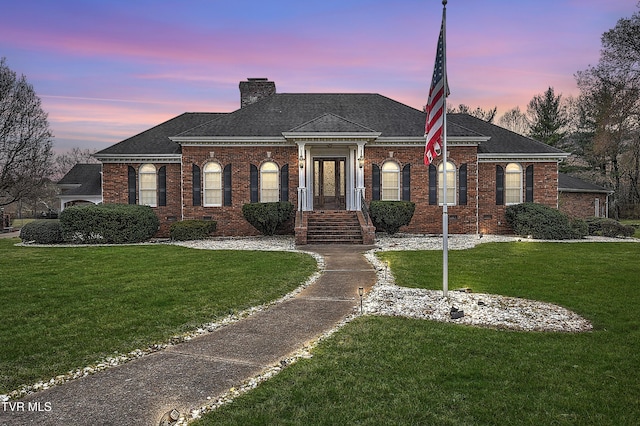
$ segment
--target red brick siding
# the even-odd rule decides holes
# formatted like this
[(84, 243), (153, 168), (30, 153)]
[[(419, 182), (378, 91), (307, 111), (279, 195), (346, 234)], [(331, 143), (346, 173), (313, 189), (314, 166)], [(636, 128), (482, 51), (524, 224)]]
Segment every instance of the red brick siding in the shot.
[[(285, 164), (289, 165), (289, 201), (297, 207), (298, 166), (297, 147), (286, 146), (244, 147), (197, 147), (185, 146), (182, 153), (183, 159), (184, 180), (183, 184), (184, 192), (184, 214), (185, 218), (201, 219), (205, 217), (210, 217), (217, 222), (217, 228), (216, 235), (223, 236), (246, 235), (259, 235), (258, 231), (245, 220), (242, 214), (242, 206), (250, 201), (250, 164), (254, 164), (259, 168), (264, 161), (274, 161), (281, 169)], [(192, 165), (196, 164), (202, 169), (208, 161), (216, 161), (224, 168), (227, 164), (231, 164), (232, 172), (232, 205), (220, 207), (193, 206), (193, 194)]]
[(599, 217), (606, 217), (606, 207), (607, 193), (585, 193), (559, 192), (559, 209), (570, 216), (576, 218), (587, 218), (595, 216), (595, 200), (599, 198)]

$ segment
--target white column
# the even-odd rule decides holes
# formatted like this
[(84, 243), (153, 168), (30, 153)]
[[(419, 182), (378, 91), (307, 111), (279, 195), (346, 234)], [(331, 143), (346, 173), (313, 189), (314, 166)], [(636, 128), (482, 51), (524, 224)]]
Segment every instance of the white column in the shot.
[(306, 156), (305, 142), (295, 142), (298, 146), (298, 173), (299, 177), (298, 190), (298, 210), (307, 210), (307, 198), (306, 177), (309, 161)]
[(365, 187), (364, 180), (364, 158), (365, 152), (364, 147), (366, 142), (358, 142), (356, 153), (355, 163), (356, 173), (356, 189), (355, 194), (356, 198), (354, 203), (357, 210), (361, 210), (361, 194), (363, 198), (364, 196)]

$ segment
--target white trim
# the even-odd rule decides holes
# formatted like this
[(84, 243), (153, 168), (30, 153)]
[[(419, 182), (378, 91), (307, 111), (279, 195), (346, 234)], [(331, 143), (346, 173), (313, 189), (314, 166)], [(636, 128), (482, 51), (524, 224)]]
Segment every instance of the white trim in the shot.
[(478, 153), (477, 155), (478, 163), (503, 162), (542, 162), (559, 161), (566, 158), (571, 154), (567, 153), (529, 153), (525, 154), (507, 153), (485, 154)]
[(182, 154), (147, 154), (143, 155), (131, 154), (120, 155), (112, 154), (95, 154), (92, 156), (103, 163), (164, 163), (162, 164), (171, 163), (182, 163)]

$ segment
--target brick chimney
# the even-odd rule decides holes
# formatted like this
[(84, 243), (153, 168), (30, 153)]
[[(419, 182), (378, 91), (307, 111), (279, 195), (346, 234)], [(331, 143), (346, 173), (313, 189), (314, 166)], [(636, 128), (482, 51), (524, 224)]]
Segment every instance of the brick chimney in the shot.
[(266, 78), (248, 78), (247, 81), (241, 81), (239, 85), (241, 98), (241, 109), (271, 95), (275, 94), (276, 92), (275, 82), (270, 81)]

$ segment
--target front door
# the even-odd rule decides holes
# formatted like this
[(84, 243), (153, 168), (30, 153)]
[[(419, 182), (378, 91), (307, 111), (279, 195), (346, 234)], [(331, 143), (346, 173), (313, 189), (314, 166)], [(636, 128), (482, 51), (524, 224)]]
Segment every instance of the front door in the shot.
[(338, 210), (345, 209), (345, 192), (346, 188), (345, 171), (345, 158), (321, 158), (314, 160), (314, 209), (325, 209)]

